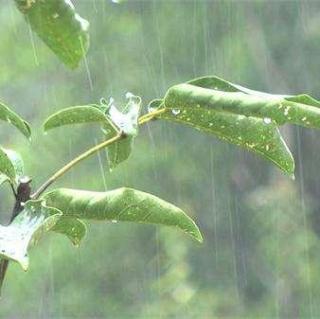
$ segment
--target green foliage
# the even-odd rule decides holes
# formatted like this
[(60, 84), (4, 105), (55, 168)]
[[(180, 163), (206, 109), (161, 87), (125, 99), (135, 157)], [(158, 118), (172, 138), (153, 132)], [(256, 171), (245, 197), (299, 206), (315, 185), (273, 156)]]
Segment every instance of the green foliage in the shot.
[(113, 98), (108, 105), (102, 100), (100, 105), (75, 106), (63, 109), (52, 115), (44, 122), (44, 129), (45, 131), (65, 125), (88, 123), (99, 123), (105, 136), (106, 140), (113, 137), (120, 131), (126, 135), (126, 138), (110, 145), (107, 149), (107, 154), (110, 170), (114, 169), (119, 164), (127, 159), (130, 155), (132, 148), (134, 138), (138, 133), (138, 117), (140, 113), (141, 105), (141, 101), (140, 97), (127, 93), (128, 102), (121, 112), (114, 104)]
[(43, 233), (47, 232), (54, 226), (61, 214), (57, 209), (44, 206), (42, 201), (28, 201), (25, 205), (24, 209), (14, 220), (9, 226), (0, 226), (0, 257), (11, 260), (19, 263), (24, 270), (27, 270), (29, 265), (29, 260), (27, 252), (29, 247), (37, 242)]
[[(119, 111), (113, 103), (112, 100), (108, 109), (108, 115), (116, 127), (123, 132), (127, 137), (111, 145), (107, 149), (107, 155), (109, 166), (111, 170), (115, 168), (118, 164), (128, 159), (130, 155), (132, 150), (134, 137), (138, 134), (138, 117), (140, 112), (141, 106), (141, 101), (140, 97), (134, 96), (130, 93), (127, 93), (127, 97), (129, 101), (123, 111)], [(105, 133), (107, 139), (108, 139), (115, 135), (114, 129), (113, 129), (108, 126), (104, 126), (103, 130)]]
[(45, 121), (44, 126), (44, 130), (47, 131), (51, 129), (65, 125), (75, 124), (90, 123), (94, 123), (109, 124), (108, 120), (104, 113), (97, 107), (88, 105), (86, 106), (76, 106), (63, 109), (52, 115)]
[(201, 131), (214, 134), (225, 141), (244, 147), (261, 155), (275, 164), (281, 169), (290, 175), (294, 175), (294, 160), (277, 127), (286, 123), (291, 123), (307, 127), (320, 128), (320, 115), (319, 102), (306, 95), (293, 96), (275, 95), (251, 90), (213, 76), (200, 78), (171, 87), (166, 94), (163, 100), (152, 101), (148, 107), (151, 111), (164, 109), (158, 117), (167, 120), (191, 126)]
[(87, 230), (86, 226), (84, 222), (78, 219), (69, 217), (62, 215), (57, 221), (51, 230), (57, 233), (63, 234), (69, 238), (73, 245), (78, 246), (79, 246), (81, 241), (85, 237)]
[(30, 138), (31, 134), (31, 130), (28, 123), (25, 121), (18, 115), (7, 106), (1, 102), (0, 103), (0, 119), (7, 122), (12, 124), (14, 126), (24, 135), (28, 138)]
[(67, 189), (59, 189), (51, 191), (43, 196), (48, 206), (53, 207), (63, 212), (64, 216), (81, 219), (98, 220), (107, 220), (115, 222), (122, 221), (156, 224), (177, 227), (197, 240), (202, 242), (202, 236), (197, 226), (182, 210), (171, 204), (150, 194), (132, 189), (128, 188), (122, 188), (106, 192), (96, 192)]
[(89, 46), (89, 33), (88, 35), (89, 22), (76, 13), (73, 4), (68, 0), (15, 0), (16, 3), (19, 9), (25, 16), (27, 22), (43, 41), (57, 56), (63, 63), (72, 68), (77, 67), (80, 61), (87, 53)]
[(0, 185), (6, 181), (10, 181), (11, 184), (16, 185), (18, 184), (19, 180), (19, 178), (23, 176), (24, 174), (24, 164), (22, 159), (20, 155), (16, 152), (12, 150), (6, 149), (0, 147)]

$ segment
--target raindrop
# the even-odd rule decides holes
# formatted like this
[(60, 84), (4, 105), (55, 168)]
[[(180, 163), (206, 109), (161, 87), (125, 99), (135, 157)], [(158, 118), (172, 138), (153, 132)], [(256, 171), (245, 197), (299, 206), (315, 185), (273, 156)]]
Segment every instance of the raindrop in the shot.
[(173, 115), (177, 115), (180, 114), (181, 110), (180, 112), (180, 109), (172, 109), (172, 113)]
[(264, 119), (263, 117), (263, 122), (266, 124), (271, 124), (272, 120), (270, 118), (266, 117)]
[(127, 92), (125, 95), (126, 99), (130, 99), (134, 97), (134, 96), (131, 92)]

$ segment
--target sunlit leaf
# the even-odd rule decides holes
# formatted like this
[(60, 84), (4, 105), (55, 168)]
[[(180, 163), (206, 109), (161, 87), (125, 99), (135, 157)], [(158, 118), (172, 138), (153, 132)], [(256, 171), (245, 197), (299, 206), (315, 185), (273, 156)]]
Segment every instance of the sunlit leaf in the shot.
[(15, 0), (16, 3), (19, 9), (25, 16), (27, 23), (29, 23), (31, 27), (46, 44), (58, 57), (62, 61), (71, 68), (77, 67), (80, 61), (86, 54), (89, 47), (89, 36), (88, 32), (89, 26), (89, 22), (76, 13), (74, 6), (70, 0)]
[(64, 216), (75, 218), (97, 220), (122, 221), (157, 224), (162, 225), (173, 226), (182, 230), (197, 240), (202, 241), (201, 233), (196, 225), (181, 209), (150, 194), (127, 188), (122, 188), (106, 192), (96, 192), (68, 189), (56, 189), (44, 195), (47, 205), (58, 209), (63, 212)]
[(48, 231), (54, 226), (61, 215), (60, 211), (54, 208), (44, 206), (43, 201), (39, 200), (40, 201), (28, 201), (25, 205), (24, 209), (13, 221), (9, 226), (0, 226), (0, 257), (14, 261), (19, 263), (24, 270), (27, 270), (29, 265), (28, 252), (28, 248), (36, 243), (43, 234)]
[(28, 138), (31, 136), (31, 130), (28, 123), (25, 121), (17, 114), (13, 111), (7, 106), (4, 103), (0, 102), (0, 119), (9, 123), (13, 125), (23, 134)]
[(20, 155), (16, 152), (12, 150), (6, 149), (0, 147), (0, 186), (4, 181), (9, 181), (13, 184), (17, 184), (20, 177), (24, 175), (24, 164), (22, 159)]

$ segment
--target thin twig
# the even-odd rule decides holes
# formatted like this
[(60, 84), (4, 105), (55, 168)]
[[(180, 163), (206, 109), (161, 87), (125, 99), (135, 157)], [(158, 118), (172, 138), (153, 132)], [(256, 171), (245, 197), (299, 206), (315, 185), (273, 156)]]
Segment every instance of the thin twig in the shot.
[[(61, 168), (39, 187), (31, 197), (32, 199), (36, 199), (51, 185), (59, 178), (81, 161), (87, 158), (102, 149), (120, 140), (121, 139), (126, 137), (126, 134), (123, 132), (118, 130), (117, 134), (113, 137), (93, 147), (81, 154)], [(142, 125), (151, 120), (165, 111), (165, 109), (161, 109), (153, 112), (148, 113), (140, 117), (138, 121), (138, 125)]]

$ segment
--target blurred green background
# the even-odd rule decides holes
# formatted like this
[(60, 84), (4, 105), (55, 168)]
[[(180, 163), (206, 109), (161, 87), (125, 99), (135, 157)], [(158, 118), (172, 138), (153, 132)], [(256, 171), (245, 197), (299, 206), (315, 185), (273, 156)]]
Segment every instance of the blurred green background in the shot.
[[(62, 236), (50, 234), (32, 250), (30, 271), (23, 273), (17, 264), (10, 266), (0, 303), (0, 318), (111, 318), (120, 319), (186, 318), (320, 318), (320, 184), (319, 180), (320, 132), (286, 125), (282, 130), (296, 158), (296, 180), (292, 181), (269, 163), (257, 156), (191, 129), (169, 123), (153, 122), (140, 130), (131, 159), (109, 173), (104, 152), (81, 164), (59, 181), (58, 186), (97, 190), (128, 186), (153, 193), (181, 207), (196, 220), (206, 240), (202, 246), (174, 229), (145, 225), (102, 223), (89, 225), (89, 232), (81, 247), (77, 250)], [(101, 97), (114, 97), (118, 103), (124, 102), (127, 91), (143, 96), (144, 106), (153, 98), (162, 97), (168, 87), (198, 76), (214, 74), (247, 87), (274, 93), (308, 93), (320, 99), (320, 1), (239, 1), (163, 0), (127, 1), (120, 4), (105, 0), (75, 0), (80, 14), (91, 22), (91, 45), (87, 58), (76, 71), (69, 71), (31, 31), (11, 0), (1, 0), (0, 23), (0, 98), (33, 124), (34, 134), (30, 144), (13, 128), (1, 123), (1, 145), (19, 150), (25, 158), (27, 173), (33, 177), (33, 187), (37, 186), (63, 164), (88, 147), (99, 142), (100, 132), (96, 126), (80, 126), (52, 131), (44, 136), (40, 125), (49, 114), (66, 106), (98, 102)], [(0, 222), (7, 222), (13, 202), (9, 187), (1, 187)]]

